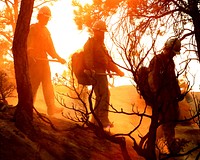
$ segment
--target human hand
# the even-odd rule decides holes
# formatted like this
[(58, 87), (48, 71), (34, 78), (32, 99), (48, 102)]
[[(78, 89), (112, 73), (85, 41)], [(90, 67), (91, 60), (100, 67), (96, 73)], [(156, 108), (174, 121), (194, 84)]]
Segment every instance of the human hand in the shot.
[(120, 69), (117, 73), (117, 75), (120, 75), (118, 76), (123, 77), (124, 75), (124, 71), (123, 73)]
[(61, 64), (65, 64), (66, 62), (66, 60), (62, 58), (58, 58), (58, 60)]

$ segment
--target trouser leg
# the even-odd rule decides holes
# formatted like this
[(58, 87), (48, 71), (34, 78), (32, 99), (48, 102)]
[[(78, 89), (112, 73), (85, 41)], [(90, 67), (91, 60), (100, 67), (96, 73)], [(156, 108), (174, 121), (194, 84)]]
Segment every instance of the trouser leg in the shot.
[(171, 144), (173, 144), (175, 140), (175, 128), (177, 124), (176, 120), (177, 122), (179, 115), (179, 110), (178, 103), (168, 103), (168, 105), (165, 105), (162, 113), (162, 120), (163, 124), (162, 126), (164, 135), (167, 142), (168, 147), (170, 148), (171, 146)]
[(48, 109), (50, 109), (50, 110), (55, 108), (55, 102), (54, 97), (55, 99), (53, 87), (50, 81), (49, 83), (47, 80), (47, 82), (42, 84), (42, 87), (45, 101)]
[(98, 76), (96, 77), (97, 79), (97, 83), (94, 88), (95, 95), (96, 97), (94, 111), (96, 115), (99, 119), (103, 125), (104, 126), (110, 125), (109, 124), (110, 122), (108, 118), (109, 101), (110, 97), (109, 98), (109, 93), (107, 77), (105, 76)]
[(45, 66), (44, 68), (43, 66), (44, 71), (42, 83), (42, 87), (44, 98), (45, 101), (47, 106), (47, 110), (48, 114), (53, 114), (54, 111), (56, 107), (55, 106), (55, 98), (54, 91), (51, 79), (51, 74), (49, 66)]
[(31, 66), (30, 64), (29, 71), (30, 79), (32, 90), (33, 99), (33, 103), (35, 103), (36, 99), (37, 91), (42, 80), (42, 72), (39, 68), (36, 62), (34, 66), (33, 63)]

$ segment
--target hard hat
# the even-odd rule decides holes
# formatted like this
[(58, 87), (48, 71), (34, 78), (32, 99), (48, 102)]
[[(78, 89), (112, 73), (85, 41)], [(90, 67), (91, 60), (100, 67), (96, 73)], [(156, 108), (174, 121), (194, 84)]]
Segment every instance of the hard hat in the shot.
[(44, 6), (40, 8), (38, 14), (39, 15), (43, 15), (47, 17), (51, 17), (51, 10), (48, 8), (50, 7)]
[(165, 46), (165, 49), (171, 50), (176, 54), (180, 54), (181, 45), (181, 41), (177, 38), (170, 38), (172, 39), (168, 39), (166, 42), (164, 48)]
[(96, 21), (93, 26), (92, 29), (94, 30), (98, 30), (103, 32), (107, 32), (107, 27), (105, 22), (101, 20), (97, 21)]

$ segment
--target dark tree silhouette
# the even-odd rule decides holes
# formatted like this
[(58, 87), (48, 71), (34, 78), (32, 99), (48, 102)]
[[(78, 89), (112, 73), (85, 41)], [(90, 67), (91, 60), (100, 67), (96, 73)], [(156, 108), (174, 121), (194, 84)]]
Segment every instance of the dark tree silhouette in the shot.
[(33, 119), (33, 101), (31, 87), (30, 81), (29, 79), (27, 53), (27, 38), (29, 30), (30, 21), (32, 13), (33, 8), (34, 0), (22, 0), (21, 2), (21, 6), (20, 11), (17, 22), (15, 33), (14, 35), (13, 46), (12, 51), (13, 49), (14, 63), (15, 71), (17, 87), (18, 97), (18, 101), (17, 108), (15, 112), (15, 116), (16, 126), (24, 132), (30, 135), (32, 126), (31, 124)]

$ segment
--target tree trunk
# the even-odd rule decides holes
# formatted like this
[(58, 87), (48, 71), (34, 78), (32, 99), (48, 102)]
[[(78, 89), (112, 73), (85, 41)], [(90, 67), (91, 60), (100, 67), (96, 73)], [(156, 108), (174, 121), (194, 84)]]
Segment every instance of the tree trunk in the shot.
[(29, 30), (30, 22), (31, 17), (33, 8), (34, 0), (22, 0), (21, 2), (21, 6), (17, 22), (15, 33), (14, 35), (13, 46), (12, 51), (13, 49), (14, 64), (15, 72), (17, 87), (18, 97), (18, 101), (17, 108), (15, 112), (15, 117), (16, 125), (19, 129), (28, 134), (32, 132), (33, 108), (33, 100), (31, 88), (31, 85), (29, 77), (28, 69), (27, 50), (27, 38)]

